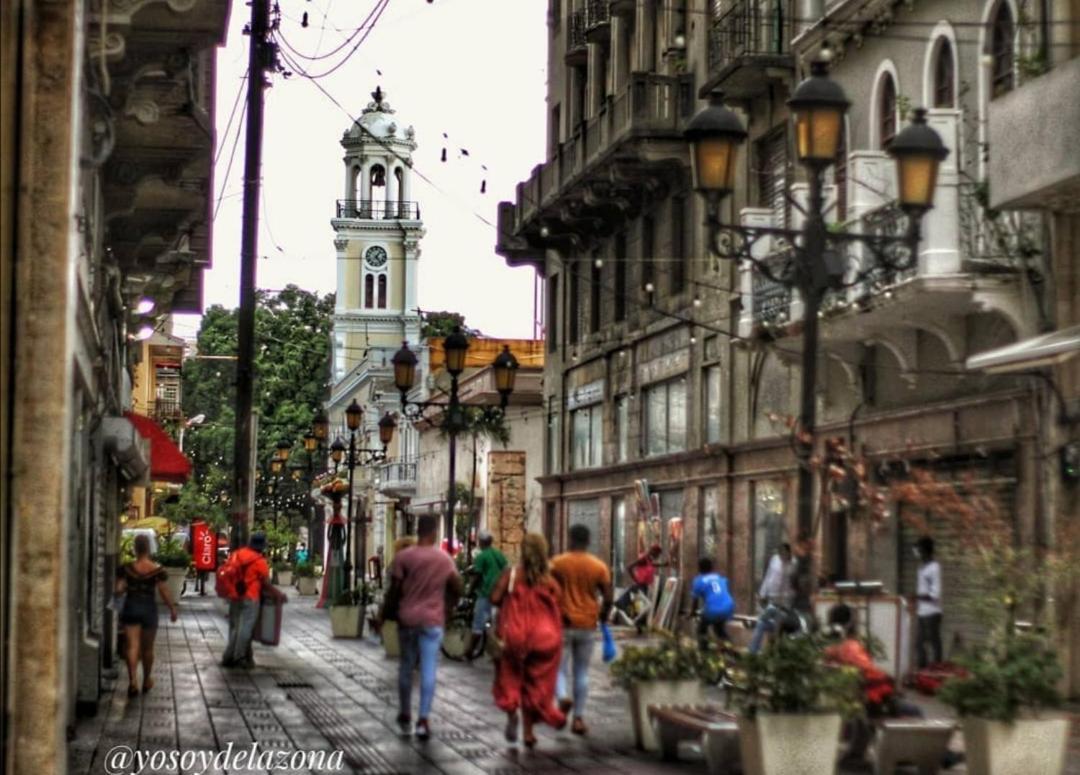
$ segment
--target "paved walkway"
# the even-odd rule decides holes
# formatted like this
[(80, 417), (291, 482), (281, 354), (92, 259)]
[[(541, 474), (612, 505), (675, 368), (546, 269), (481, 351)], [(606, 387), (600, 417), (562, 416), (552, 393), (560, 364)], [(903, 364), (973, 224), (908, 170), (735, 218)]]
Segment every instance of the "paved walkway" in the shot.
[[(678, 772), (705, 775), (701, 759), (669, 764), (634, 748), (626, 694), (612, 684), (605, 667), (598, 660), (592, 672), (589, 713), (590, 734), (586, 739), (538, 726), (539, 744), (533, 752), (504, 742), (504, 716), (493, 705), (490, 692), (492, 668), (486, 659), (469, 666), (442, 660), (432, 725), (433, 738), (425, 743), (399, 737), (395, 721), (397, 712), (396, 661), (387, 659), (376, 641), (331, 638), (328, 614), (314, 608), (314, 598), (292, 595), (287, 606), (282, 643), (275, 649), (257, 645), (255, 670), (224, 670), (218, 665), (228, 631), (222, 603), (215, 598), (183, 597), (180, 621), (172, 625), (163, 615), (157, 641), (156, 687), (148, 694), (129, 700), (126, 695), (126, 670), (103, 700), (98, 716), (81, 722), (71, 746), (71, 771), (77, 775), (131, 773), (135, 768), (110, 766), (109, 751), (120, 745), (143, 752), (205, 752), (207, 758), (233, 744), (233, 750), (248, 748), (256, 741), (262, 751), (342, 751), (343, 768), (310, 766), (273, 772), (356, 772), (389, 775), (397, 774), (494, 775), (528, 772), (587, 772), (591, 775)], [(140, 773), (198, 773), (206, 768), (160, 758)], [(1069, 775), (1080, 775), (1080, 752), (1072, 747)]]

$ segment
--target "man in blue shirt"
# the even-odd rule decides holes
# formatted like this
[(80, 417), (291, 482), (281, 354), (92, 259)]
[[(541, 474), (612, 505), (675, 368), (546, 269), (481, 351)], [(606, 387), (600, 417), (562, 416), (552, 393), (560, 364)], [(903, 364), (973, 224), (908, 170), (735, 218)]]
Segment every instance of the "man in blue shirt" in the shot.
[(697, 611), (699, 603), (703, 606), (698, 626), (698, 635), (700, 647), (704, 650), (708, 644), (708, 634), (710, 627), (719, 639), (729, 641), (726, 629), (726, 622), (734, 615), (735, 604), (728, 587), (728, 579), (714, 571), (713, 561), (706, 557), (699, 560), (699, 573), (693, 581), (692, 590), (693, 605), (692, 614)]

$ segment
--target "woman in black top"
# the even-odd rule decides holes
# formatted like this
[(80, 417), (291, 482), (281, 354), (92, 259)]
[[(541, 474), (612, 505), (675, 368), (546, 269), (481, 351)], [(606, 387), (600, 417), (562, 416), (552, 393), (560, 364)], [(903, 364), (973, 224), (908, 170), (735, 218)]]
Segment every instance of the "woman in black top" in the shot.
[(137, 673), (139, 661), (143, 666), (143, 691), (149, 691), (154, 684), (151, 674), (154, 656), (153, 649), (158, 623), (158, 615), (155, 592), (159, 592), (170, 611), (171, 622), (178, 619), (177, 608), (168, 589), (166, 571), (151, 559), (149, 539), (144, 535), (137, 535), (134, 540), (135, 560), (122, 566), (119, 570), (117, 584), (117, 594), (126, 594), (125, 601), (119, 617), (120, 623), (125, 628), (126, 646), (126, 659), (129, 676), (128, 696), (138, 695)]

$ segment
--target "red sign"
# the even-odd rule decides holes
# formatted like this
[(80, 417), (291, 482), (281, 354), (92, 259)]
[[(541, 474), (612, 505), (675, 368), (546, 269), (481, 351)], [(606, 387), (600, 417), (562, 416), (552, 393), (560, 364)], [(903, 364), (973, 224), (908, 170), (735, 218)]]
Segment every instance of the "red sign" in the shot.
[(208, 524), (200, 521), (192, 524), (192, 548), (195, 568), (199, 571), (211, 571), (216, 568), (217, 560), (217, 537)]

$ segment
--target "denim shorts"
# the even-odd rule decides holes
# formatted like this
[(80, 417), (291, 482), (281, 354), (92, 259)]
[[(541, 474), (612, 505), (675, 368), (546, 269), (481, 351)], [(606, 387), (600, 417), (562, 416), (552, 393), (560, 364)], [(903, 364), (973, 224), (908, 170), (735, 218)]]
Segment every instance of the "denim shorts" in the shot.
[(156, 629), (158, 625), (158, 611), (155, 599), (134, 598), (128, 595), (119, 617), (120, 624), (127, 626), (140, 626), (147, 629)]
[(472, 632), (476, 634), (483, 633), (487, 624), (491, 619), (493, 606), (489, 597), (479, 597), (475, 600), (472, 624)]

